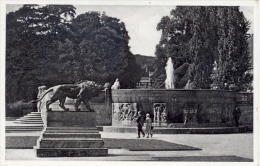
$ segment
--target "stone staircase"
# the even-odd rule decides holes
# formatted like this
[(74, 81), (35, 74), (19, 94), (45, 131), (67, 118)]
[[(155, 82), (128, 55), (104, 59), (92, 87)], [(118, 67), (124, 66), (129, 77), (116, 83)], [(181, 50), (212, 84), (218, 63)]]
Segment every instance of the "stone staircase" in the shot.
[(42, 124), (43, 126), (42, 116), (41, 118), (41, 113), (39, 112), (32, 112), (24, 116), (17, 119), (16, 118), (16, 122), (15, 120), (14, 123), (27, 124)]
[(43, 126), (44, 124), (41, 117), (41, 113), (37, 112), (32, 112), (24, 116), (17, 119), (15, 119), (7, 118), (5, 126), (5, 132), (8, 133), (15, 133), (28, 132), (41, 131), (43, 130)]

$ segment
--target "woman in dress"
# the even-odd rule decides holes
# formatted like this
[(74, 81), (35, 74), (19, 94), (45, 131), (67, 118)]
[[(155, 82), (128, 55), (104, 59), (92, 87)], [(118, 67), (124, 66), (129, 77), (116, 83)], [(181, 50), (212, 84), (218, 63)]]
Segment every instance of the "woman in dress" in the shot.
[(153, 134), (152, 133), (152, 118), (151, 120), (150, 115), (148, 112), (146, 115), (146, 126), (147, 138), (149, 138), (149, 133), (151, 136), (151, 138)]

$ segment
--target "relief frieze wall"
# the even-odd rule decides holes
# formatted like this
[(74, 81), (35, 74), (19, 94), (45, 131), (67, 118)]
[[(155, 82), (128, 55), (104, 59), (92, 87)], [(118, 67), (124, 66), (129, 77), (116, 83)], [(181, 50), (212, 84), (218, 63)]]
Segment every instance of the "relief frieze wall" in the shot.
[[(160, 90), (136, 89), (120, 89), (118, 90), (112, 90), (112, 103), (136, 103), (139, 107), (138, 111), (139, 109), (145, 113), (150, 113), (156, 122), (158, 118), (158, 120), (163, 123), (163, 121), (160, 121), (161, 115), (164, 115), (163, 113), (154, 111), (154, 107), (153, 107), (155, 103), (164, 103), (167, 107), (165, 114), (167, 114), (166, 118), (168, 123), (184, 123), (190, 121), (201, 123), (220, 123), (233, 124), (234, 122), (232, 112), (236, 104), (240, 107), (242, 113), (241, 122), (246, 123), (253, 123), (253, 93), (237, 93), (232, 91), (214, 90), (168, 90), (164, 89)], [(134, 113), (131, 113), (132, 116), (119, 116), (120, 115), (125, 115), (125, 111), (120, 111), (123, 112), (118, 115), (115, 114), (114, 118), (116, 118), (118, 122), (123, 123), (127, 118), (127, 121), (132, 122)]]

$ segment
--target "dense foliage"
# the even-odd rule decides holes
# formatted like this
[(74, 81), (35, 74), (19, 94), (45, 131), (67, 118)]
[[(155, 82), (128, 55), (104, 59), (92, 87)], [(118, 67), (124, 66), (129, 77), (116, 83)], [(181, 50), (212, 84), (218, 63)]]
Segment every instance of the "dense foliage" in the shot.
[(101, 14), (97, 12), (89, 12), (76, 16), (75, 7), (68, 5), (48, 5), (44, 6), (32, 5), (25, 5), (16, 11), (8, 13), (6, 17), (6, 102), (9, 103), (24, 99), (29, 101), (37, 96), (37, 87), (42, 85), (51, 86), (63, 83), (74, 83), (81, 80), (93, 80), (101, 83), (112, 82), (118, 77), (122, 88), (133, 88), (140, 79), (141, 68), (137, 64), (134, 56), (130, 51), (128, 44), (129, 38), (128, 33), (123, 22), (116, 18), (108, 17), (105, 13)]
[(133, 55), (135, 56), (137, 64), (141, 66), (142, 68), (142, 77), (149, 77), (150, 74), (154, 72), (155, 68), (154, 62), (156, 58), (157, 57), (148, 56), (137, 54)]
[[(250, 63), (247, 40), (251, 36), (247, 33), (250, 25), (238, 7), (227, 7), (199, 6), (194, 7), (190, 6), (178, 6), (177, 8), (171, 11), (170, 16), (164, 16), (158, 24), (156, 29), (162, 32), (160, 43), (156, 47), (156, 71), (153, 77), (154, 81), (154, 88), (164, 88), (165, 72), (165, 68), (167, 60), (170, 56), (173, 60), (175, 69), (177, 68), (186, 62), (190, 64), (189, 71), (189, 79), (193, 81), (195, 88), (208, 88), (215, 86), (222, 88), (225, 82), (236, 85), (237, 89), (241, 90), (245, 90), (246, 86), (244, 86), (252, 81), (252, 76), (248, 76), (247, 74), (250, 67)], [(180, 89), (184, 87), (176, 87)]]

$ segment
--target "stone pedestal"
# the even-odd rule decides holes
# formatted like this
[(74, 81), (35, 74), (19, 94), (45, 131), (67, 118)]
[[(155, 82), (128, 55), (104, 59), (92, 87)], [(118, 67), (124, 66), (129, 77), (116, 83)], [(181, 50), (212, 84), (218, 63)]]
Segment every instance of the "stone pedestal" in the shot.
[(95, 112), (87, 112), (85, 111), (81, 112), (51, 111), (47, 113), (47, 126), (44, 130), (42, 136), (38, 140), (36, 149), (37, 153), (37, 157), (82, 157), (105, 156), (108, 154), (108, 148), (103, 148), (104, 142), (101, 138), (101, 136), (97, 129), (95, 125)]

